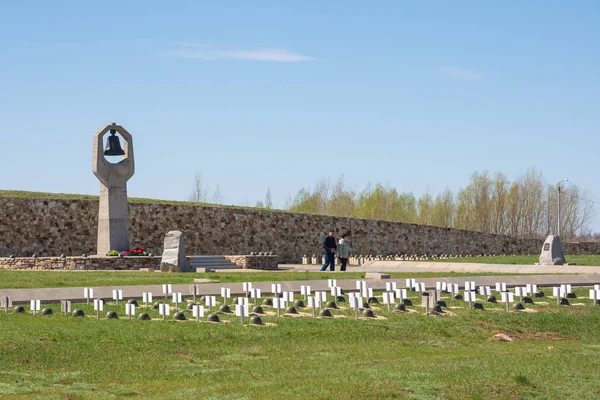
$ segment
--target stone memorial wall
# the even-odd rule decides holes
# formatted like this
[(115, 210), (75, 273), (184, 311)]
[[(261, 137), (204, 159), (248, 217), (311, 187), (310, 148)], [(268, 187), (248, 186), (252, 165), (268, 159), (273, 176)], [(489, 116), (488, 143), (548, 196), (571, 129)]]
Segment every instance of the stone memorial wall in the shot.
[[(131, 248), (140, 247), (156, 256), (161, 254), (165, 234), (175, 229), (183, 232), (188, 255), (231, 255), (255, 252), (272, 252), (278, 255), (280, 262), (301, 263), (303, 255), (322, 254), (321, 242), (328, 229), (332, 228), (339, 234), (351, 230), (353, 234), (353, 247), (355, 254), (527, 254), (539, 254), (543, 239), (529, 239), (413, 224), (259, 210), (250, 208), (138, 203), (129, 203), (129, 224)], [(71, 256), (96, 253), (98, 200), (64, 200), (0, 198), (0, 257), (33, 255), (55, 257), (64, 254)], [(600, 253), (598, 244), (567, 244), (563, 246), (566, 254)]]

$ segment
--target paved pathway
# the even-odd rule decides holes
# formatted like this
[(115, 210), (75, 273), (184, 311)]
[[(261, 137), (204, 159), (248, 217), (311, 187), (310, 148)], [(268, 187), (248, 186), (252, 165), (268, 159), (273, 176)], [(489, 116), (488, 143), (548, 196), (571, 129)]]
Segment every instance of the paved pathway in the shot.
[[(447, 262), (430, 262), (392, 261), (372, 261), (360, 267), (349, 267), (347, 272), (449, 272), (472, 273), (499, 273), (522, 274), (600, 274), (600, 266), (579, 266), (575, 265), (553, 266), (502, 264), (457, 263)], [(295, 270), (318, 271), (321, 267), (320, 265), (295, 265), (281, 265), (282, 268), (292, 268)], [(336, 271), (340, 267), (336, 264)]]
[[(416, 279), (420, 282), (424, 282), (427, 289), (435, 288), (436, 281), (458, 284), (463, 289), (465, 281), (475, 281), (477, 286), (494, 286), (496, 282), (505, 282), (508, 287), (521, 286), (530, 283), (543, 287), (556, 286), (562, 284), (571, 284), (575, 286), (589, 286), (600, 283), (600, 275), (594, 274), (584, 275), (528, 275), (506, 276), (486, 276), (431, 278)], [(85, 301), (83, 287), (73, 288), (12, 289), (0, 289), (0, 296), (9, 296), (14, 303), (27, 302), (33, 299), (40, 300), (44, 303), (57, 302), (61, 300)], [(132, 286), (94, 287), (94, 297), (108, 299), (112, 299), (112, 289), (122, 289), (124, 299), (136, 298), (140, 300), (143, 292), (152, 292), (155, 299), (163, 298), (161, 285), (142, 285)], [(205, 283), (198, 285), (198, 294), (203, 295), (213, 295), (220, 296), (221, 287), (229, 287), (233, 296), (243, 295), (242, 283)], [(293, 291), (300, 294), (300, 285), (309, 285), (313, 291), (318, 290), (328, 291), (328, 280), (305, 280), (303, 281), (290, 281), (280, 282), (283, 291)], [(405, 279), (367, 280), (368, 287), (378, 290), (384, 290), (386, 282), (396, 282), (398, 288), (405, 288)], [(356, 290), (356, 280), (338, 279), (336, 284), (347, 292)], [(192, 284), (176, 284), (172, 286), (173, 292), (180, 292), (185, 296), (190, 296)], [(271, 282), (254, 283), (254, 287), (261, 289), (263, 297), (271, 292)], [(198, 275), (190, 275), (191, 282)]]

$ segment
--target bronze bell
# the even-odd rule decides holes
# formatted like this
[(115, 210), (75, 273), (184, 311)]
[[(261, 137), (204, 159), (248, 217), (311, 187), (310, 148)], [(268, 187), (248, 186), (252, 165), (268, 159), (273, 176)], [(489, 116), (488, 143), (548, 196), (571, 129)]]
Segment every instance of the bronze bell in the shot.
[(121, 156), (125, 155), (125, 153), (121, 146), (119, 138), (116, 135), (116, 130), (110, 130), (111, 136), (108, 137), (107, 146), (104, 153), (105, 156)]

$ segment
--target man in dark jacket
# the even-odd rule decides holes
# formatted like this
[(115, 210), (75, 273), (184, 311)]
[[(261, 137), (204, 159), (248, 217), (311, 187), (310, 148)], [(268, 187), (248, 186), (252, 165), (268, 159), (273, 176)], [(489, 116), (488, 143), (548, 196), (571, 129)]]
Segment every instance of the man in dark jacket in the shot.
[(329, 230), (328, 235), (324, 238), (322, 246), (324, 250), (325, 262), (320, 271), (326, 271), (328, 264), (330, 268), (330, 271), (334, 271), (335, 263), (335, 253), (337, 249), (337, 242), (334, 236), (333, 230)]

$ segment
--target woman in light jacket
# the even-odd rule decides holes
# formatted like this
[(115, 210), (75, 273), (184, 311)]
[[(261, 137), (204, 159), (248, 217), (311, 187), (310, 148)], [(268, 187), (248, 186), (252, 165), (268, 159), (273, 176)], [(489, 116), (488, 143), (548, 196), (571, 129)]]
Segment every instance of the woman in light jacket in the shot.
[(341, 263), (340, 271), (346, 271), (346, 267), (348, 262), (349, 255), (351, 250), (349, 242), (346, 239), (349, 234), (343, 234), (341, 238), (338, 243), (337, 255)]

